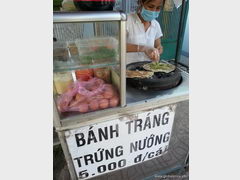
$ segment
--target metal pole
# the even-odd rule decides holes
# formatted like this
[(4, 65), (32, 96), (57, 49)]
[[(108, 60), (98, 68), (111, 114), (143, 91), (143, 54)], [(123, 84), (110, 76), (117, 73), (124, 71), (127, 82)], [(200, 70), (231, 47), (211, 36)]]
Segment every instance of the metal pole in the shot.
[(70, 154), (69, 151), (65, 138), (64, 131), (60, 131), (62, 132), (58, 132), (59, 139), (61, 144), (62, 149), (67, 163), (68, 168), (71, 178), (71, 180), (77, 180), (78, 178), (77, 179), (77, 174), (76, 174), (73, 162)]
[(53, 23), (68, 23), (87, 22), (97, 22), (118, 21), (125, 20), (126, 16), (122, 16), (122, 13), (120, 12), (108, 11), (86, 11), (79, 11), (77, 12), (54, 12), (53, 15)]
[(126, 104), (126, 21), (121, 21), (120, 24), (120, 43), (121, 49), (120, 54), (120, 58), (121, 68), (120, 66), (121, 71), (120, 73), (121, 79), (120, 77), (121, 85), (121, 97), (120, 95), (121, 101), (121, 107), (124, 107)]
[(126, 13), (127, 13), (127, 9), (126, 0), (122, 0), (122, 11)]
[(55, 102), (55, 100), (53, 97), (53, 119), (54, 127), (57, 128), (61, 127), (62, 126), (60, 120), (59, 114), (57, 108), (57, 106)]
[(181, 51), (182, 43), (182, 37), (184, 30), (184, 21), (186, 13), (185, 14), (186, 7), (185, 9), (186, 3), (185, 5), (186, 1), (187, 0), (182, 0), (182, 4), (179, 23), (178, 33), (177, 44), (176, 50), (175, 61), (175, 65), (179, 64), (178, 63)]

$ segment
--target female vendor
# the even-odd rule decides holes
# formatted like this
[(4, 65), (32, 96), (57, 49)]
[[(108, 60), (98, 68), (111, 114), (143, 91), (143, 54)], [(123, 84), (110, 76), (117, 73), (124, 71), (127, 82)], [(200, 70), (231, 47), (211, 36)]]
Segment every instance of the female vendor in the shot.
[(138, 3), (139, 6), (136, 14), (129, 14), (127, 22), (127, 64), (135, 62), (150, 60), (155, 61), (160, 61), (160, 56), (164, 50), (163, 49), (160, 38), (163, 36), (160, 25), (155, 19), (159, 16), (160, 11), (163, 6), (164, 0), (139, 0)]

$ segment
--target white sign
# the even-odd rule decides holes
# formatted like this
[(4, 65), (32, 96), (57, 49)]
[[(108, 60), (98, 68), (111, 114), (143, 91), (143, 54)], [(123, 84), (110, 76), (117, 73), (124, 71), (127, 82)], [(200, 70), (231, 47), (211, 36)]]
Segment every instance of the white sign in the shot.
[(92, 177), (137, 164), (165, 154), (167, 151), (171, 135), (172, 127), (174, 119), (176, 105), (173, 105), (149, 111), (105, 122), (95, 124), (68, 131), (65, 132), (66, 139), (68, 146), (78, 179), (87, 179)]

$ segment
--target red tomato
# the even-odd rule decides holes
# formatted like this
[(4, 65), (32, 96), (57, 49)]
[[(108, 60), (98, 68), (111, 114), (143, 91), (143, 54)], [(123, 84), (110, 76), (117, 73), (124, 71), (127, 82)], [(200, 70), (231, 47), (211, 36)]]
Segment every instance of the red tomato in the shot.
[(80, 81), (87, 81), (93, 77), (93, 70), (91, 69), (86, 69), (82, 70), (78, 70), (75, 72), (76, 76), (76, 78)]

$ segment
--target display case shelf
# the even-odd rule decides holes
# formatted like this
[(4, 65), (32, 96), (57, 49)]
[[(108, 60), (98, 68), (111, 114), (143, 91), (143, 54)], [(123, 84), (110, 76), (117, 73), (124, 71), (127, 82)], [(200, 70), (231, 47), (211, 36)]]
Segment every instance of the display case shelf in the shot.
[(100, 64), (101, 63), (95, 64), (90, 64), (86, 65), (84, 64), (70, 63), (72, 62), (66, 63), (59, 63), (58, 65), (54, 64), (54, 68), (53, 71), (56, 72), (61, 72), (77, 70), (88, 69), (100, 68), (105, 67), (109, 67), (119, 65), (119, 63), (115, 61), (115, 62), (102, 63)]

